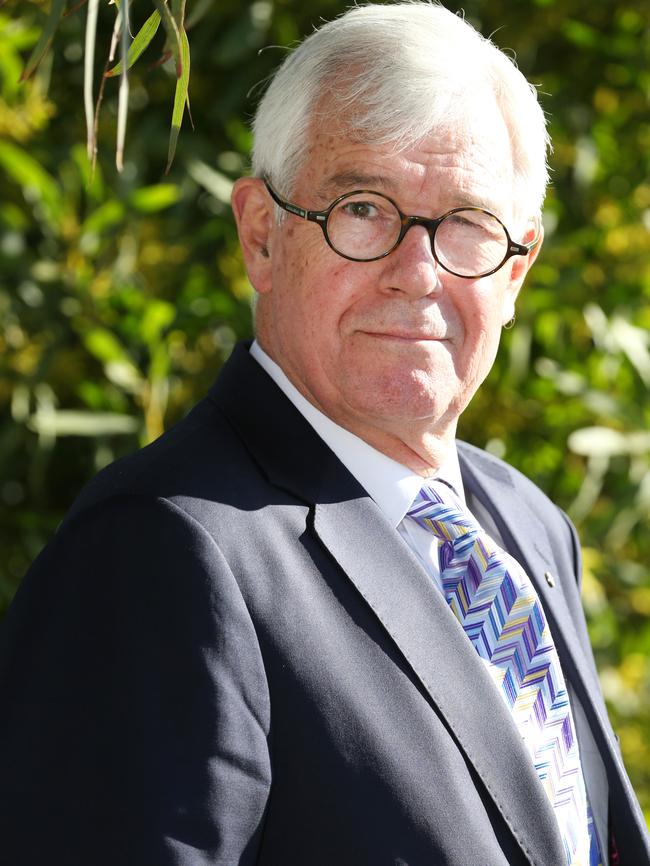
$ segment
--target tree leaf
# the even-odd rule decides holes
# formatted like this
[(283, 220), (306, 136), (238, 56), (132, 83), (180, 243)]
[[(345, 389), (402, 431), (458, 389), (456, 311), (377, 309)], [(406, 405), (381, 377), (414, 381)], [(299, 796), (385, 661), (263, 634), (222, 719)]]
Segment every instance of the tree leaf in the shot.
[(124, 207), (122, 203), (115, 199), (109, 199), (97, 208), (86, 218), (81, 227), (82, 235), (88, 233), (95, 233), (100, 235), (121, 222), (124, 216)]
[(181, 35), (177, 24), (167, 4), (166, 0), (154, 0), (156, 6), (161, 16), (161, 19), (167, 33), (167, 43), (172, 52), (175, 62), (177, 79), (180, 79), (183, 73), (182, 62), (182, 46)]
[(168, 151), (168, 159), (165, 174), (169, 172), (174, 158), (178, 137), (180, 130), (184, 111), (186, 103), (189, 104), (188, 97), (188, 93), (190, 70), (190, 52), (188, 38), (184, 29), (181, 34), (182, 48), (182, 76), (177, 80)]
[(209, 11), (211, 6), (214, 4), (214, 0), (198, 0), (193, 6), (185, 24), (185, 29), (189, 30), (197, 24), (205, 15)]
[(635, 454), (644, 454), (650, 451), (650, 431), (625, 432), (602, 426), (591, 426), (575, 430), (568, 436), (568, 447), (574, 453), (587, 456), (608, 457)]
[(231, 197), (233, 185), (233, 181), (224, 174), (215, 169), (203, 162), (195, 159), (188, 164), (188, 172), (191, 177), (214, 197), (218, 201), (224, 204), (229, 204)]
[[(161, 22), (161, 17), (160, 12), (156, 9), (149, 17), (142, 26), (136, 35), (129, 49), (127, 56), (127, 68), (129, 70), (136, 61), (146, 49), (155, 35)], [(123, 65), (122, 59), (118, 63), (105, 73), (105, 77), (113, 77), (121, 74)]]
[(42, 32), (40, 38), (31, 55), (25, 67), (20, 79), (21, 83), (28, 79), (33, 73), (49, 48), (54, 34), (62, 16), (66, 4), (66, 0), (52, 0), (52, 4), (49, 15)]
[(130, 197), (131, 204), (139, 211), (145, 213), (152, 213), (160, 211), (176, 203), (179, 199), (181, 195), (180, 187), (175, 184), (167, 183), (143, 187), (134, 190)]
[[(149, 345), (154, 345), (159, 341), (162, 333), (175, 319), (177, 312), (176, 307), (170, 302), (159, 299), (155, 299), (148, 302), (141, 320), (139, 329), (142, 339)], [(165, 355), (168, 354), (165, 347)]]
[(93, 412), (85, 410), (61, 410), (43, 411), (39, 410), (30, 417), (27, 423), (29, 428), (39, 434), (55, 437), (68, 436), (100, 437), (110, 435), (121, 435), (137, 433), (140, 428), (141, 424), (138, 418), (125, 414), (102, 412)]
[(130, 361), (128, 354), (122, 344), (114, 334), (106, 328), (98, 327), (86, 331), (83, 336), (83, 342), (90, 353), (99, 360), (105, 363), (116, 361)]
[(180, 32), (184, 25), (185, 13), (186, 0), (171, 0), (172, 14), (176, 22)]
[(0, 140), (0, 167), (25, 191), (30, 191), (45, 207), (48, 222), (55, 228), (62, 209), (62, 201), (60, 188), (54, 178), (25, 150), (10, 142)]

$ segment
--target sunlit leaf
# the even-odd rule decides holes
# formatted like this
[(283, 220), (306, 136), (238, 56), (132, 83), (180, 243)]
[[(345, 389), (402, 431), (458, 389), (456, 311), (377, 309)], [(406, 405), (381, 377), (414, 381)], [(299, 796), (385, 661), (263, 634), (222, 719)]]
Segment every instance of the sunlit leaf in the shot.
[(199, 160), (192, 160), (188, 166), (188, 171), (191, 177), (221, 203), (228, 204), (232, 193), (233, 183), (228, 177), (207, 164)]
[(170, 170), (174, 157), (179, 133), (182, 122), (185, 106), (188, 102), (188, 93), (190, 70), (190, 53), (189, 44), (186, 32), (183, 30), (181, 35), (182, 45), (182, 75), (177, 81), (176, 87), (168, 152), (168, 157), (166, 169), (166, 174)]
[(120, 202), (116, 200), (108, 200), (89, 215), (82, 225), (82, 233), (96, 233), (100, 234), (104, 232), (108, 229), (118, 224), (123, 220), (125, 211), (124, 205)]
[(145, 342), (150, 344), (156, 342), (159, 338), (161, 333), (173, 322), (176, 315), (176, 309), (174, 305), (168, 302), (161, 300), (154, 300), (147, 304), (140, 326), (140, 332), (142, 337)]
[(620, 316), (612, 317), (611, 326), (611, 333), (621, 349), (628, 357), (646, 386), (650, 386), (650, 336), (646, 330), (635, 326)]
[(562, 29), (564, 34), (570, 42), (583, 48), (594, 48), (599, 44), (601, 37), (597, 30), (591, 26), (581, 21), (568, 19), (564, 22)]
[(0, 202), (0, 225), (15, 230), (22, 232), (29, 226), (29, 220), (25, 213), (18, 207), (14, 204), (10, 202)]
[(125, 391), (134, 394), (140, 394), (143, 386), (143, 377), (138, 369), (131, 361), (125, 360), (115, 360), (107, 363), (104, 368), (107, 378), (114, 384), (118, 386)]
[(142, 187), (134, 191), (131, 195), (129, 200), (134, 207), (141, 212), (150, 213), (156, 212), (164, 209), (176, 203), (179, 199), (181, 195), (181, 190), (178, 185), (170, 183), (158, 184), (147, 187)]
[(61, 192), (58, 185), (52, 176), (27, 151), (8, 141), (0, 141), (0, 165), (12, 179), (31, 195), (35, 195), (46, 206), (49, 219), (54, 223), (61, 210)]
[(71, 155), (73, 161), (82, 179), (86, 195), (94, 202), (103, 200), (105, 196), (105, 187), (102, 174), (101, 167), (96, 165), (93, 169), (87, 158), (86, 150), (80, 142), (72, 148)]
[(143, 378), (140, 372), (131, 359), (126, 349), (112, 332), (104, 328), (95, 328), (84, 333), (82, 337), (84, 343), (90, 354), (103, 362), (105, 375), (113, 383), (128, 392), (137, 393), (141, 390)]
[[(134, 38), (129, 48), (127, 55), (127, 69), (131, 68), (132, 66), (146, 49), (155, 35), (159, 27), (161, 20), (161, 16), (159, 10), (155, 10), (145, 22)], [(105, 77), (114, 77), (121, 74), (123, 66), (122, 59), (118, 63), (105, 73)]]
[(131, 434), (137, 433), (141, 425), (140, 419), (127, 415), (77, 410), (56, 410), (50, 411), (37, 412), (30, 417), (27, 423), (29, 428), (39, 434), (55, 437), (72, 436), (94, 437)]
[(86, 332), (83, 337), (86, 347), (95, 357), (104, 362), (119, 361), (129, 360), (127, 352), (114, 334), (110, 331), (104, 328), (95, 328)]
[(650, 451), (650, 432), (643, 431), (626, 433), (600, 426), (593, 426), (574, 431), (568, 438), (568, 446), (574, 453), (589, 456), (602, 456), (609, 457), (621, 455), (640, 454)]

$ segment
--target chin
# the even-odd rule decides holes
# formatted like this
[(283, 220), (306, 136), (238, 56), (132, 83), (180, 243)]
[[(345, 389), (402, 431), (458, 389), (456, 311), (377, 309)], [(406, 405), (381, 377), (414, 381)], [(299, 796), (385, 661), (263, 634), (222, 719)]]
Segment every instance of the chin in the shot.
[(421, 422), (429, 419), (433, 425), (449, 417), (453, 407), (459, 403), (457, 391), (452, 386), (453, 381), (448, 375), (434, 379), (428, 376), (407, 376), (397, 374), (360, 382), (348, 393), (347, 402), (359, 415), (399, 422)]

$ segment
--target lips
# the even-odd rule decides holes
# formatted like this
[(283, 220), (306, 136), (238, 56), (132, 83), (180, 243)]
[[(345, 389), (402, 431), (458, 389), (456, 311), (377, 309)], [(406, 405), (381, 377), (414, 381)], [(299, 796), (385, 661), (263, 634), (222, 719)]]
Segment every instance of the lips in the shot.
[(387, 331), (389, 330), (375, 331), (365, 329), (360, 331), (367, 336), (373, 337), (379, 339), (394, 340), (398, 340), (406, 342), (439, 342), (447, 340), (448, 337), (421, 331)]

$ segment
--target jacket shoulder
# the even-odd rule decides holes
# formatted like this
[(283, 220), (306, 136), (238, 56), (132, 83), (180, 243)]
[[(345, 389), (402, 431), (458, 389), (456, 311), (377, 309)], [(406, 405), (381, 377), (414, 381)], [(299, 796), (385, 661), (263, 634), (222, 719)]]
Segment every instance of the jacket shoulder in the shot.
[(468, 443), (459, 440), (457, 444), (461, 465), (469, 467), (472, 472), (487, 480), (491, 478), (512, 488), (521, 496), (529, 500), (542, 504), (546, 507), (550, 507), (555, 511), (560, 511), (557, 507), (542, 489), (523, 473), (507, 462), (486, 451)]
[(82, 489), (65, 518), (65, 524), (106, 500), (132, 495), (173, 500), (179, 497), (201, 498), (209, 494), (214, 495), (228, 480), (231, 473), (223, 468), (240, 466), (243, 458), (241, 443), (217, 407), (207, 398), (200, 401), (187, 416), (153, 442), (134, 453), (121, 458), (104, 468)]

